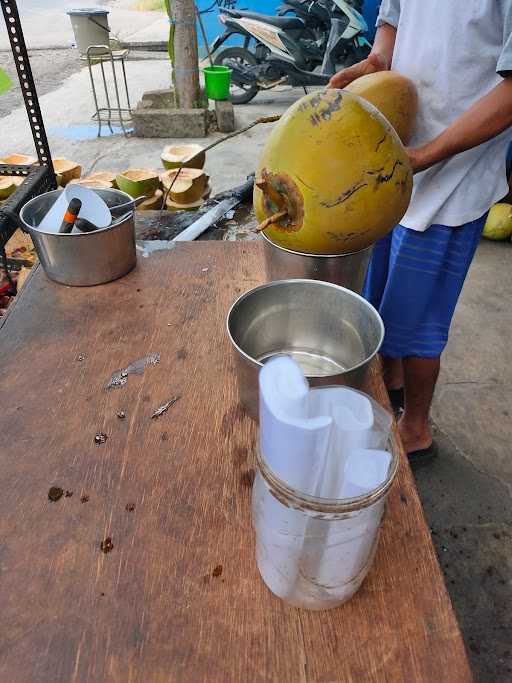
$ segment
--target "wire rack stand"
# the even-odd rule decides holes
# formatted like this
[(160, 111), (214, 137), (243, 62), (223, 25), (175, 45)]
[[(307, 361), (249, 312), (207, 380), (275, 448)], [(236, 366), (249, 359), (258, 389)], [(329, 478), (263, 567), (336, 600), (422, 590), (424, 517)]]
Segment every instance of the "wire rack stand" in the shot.
[[(112, 124), (121, 126), (124, 136), (128, 136), (127, 128), (132, 120), (132, 110), (130, 102), (125, 65), (125, 60), (129, 53), (129, 50), (112, 50), (110, 46), (100, 45), (88, 46), (86, 54), (92, 90), (96, 111), (92, 119), (98, 122), (98, 136), (100, 138), (103, 124), (107, 124), (112, 134), (113, 132)], [(96, 64), (100, 67), (102, 87), (105, 98), (106, 106), (100, 107), (93, 69)], [(127, 107), (121, 105), (120, 87), (116, 70), (116, 64), (120, 64), (123, 84)], [(110, 63), (114, 88), (113, 98), (109, 93), (109, 86), (104, 67)]]

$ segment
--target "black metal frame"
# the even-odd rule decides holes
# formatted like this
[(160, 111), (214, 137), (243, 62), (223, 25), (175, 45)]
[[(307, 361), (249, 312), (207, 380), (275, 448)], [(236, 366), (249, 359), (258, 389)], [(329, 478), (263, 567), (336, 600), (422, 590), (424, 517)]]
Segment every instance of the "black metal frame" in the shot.
[(0, 0), (1, 5), (21, 88), (39, 162), (39, 164), (30, 167), (0, 164), (0, 176), (24, 176), (25, 180), (0, 208), (0, 262), (5, 268), (14, 294), (15, 287), (8, 274), (5, 247), (6, 243), (19, 226), (18, 213), (28, 200), (45, 192), (56, 189), (57, 185), (50, 151), (27, 50), (17, 7), (16, 0)]

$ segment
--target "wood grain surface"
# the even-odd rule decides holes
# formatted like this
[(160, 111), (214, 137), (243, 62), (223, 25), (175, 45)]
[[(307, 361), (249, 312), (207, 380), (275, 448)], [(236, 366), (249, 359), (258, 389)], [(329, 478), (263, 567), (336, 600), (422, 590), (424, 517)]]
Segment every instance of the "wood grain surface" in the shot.
[[(238, 404), (235, 375), (224, 323), (228, 308), (238, 294), (260, 283), (264, 278), (263, 255), (259, 243), (190, 243), (139, 261), (137, 269), (120, 281), (95, 288), (69, 288), (49, 282), (38, 267), (0, 331), (0, 482), (0, 681), (230, 682), (459, 681), (472, 680), (462, 639), (445, 587), (411, 473), (404, 459), (389, 504), (375, 565), (358, 595), (345, 606), (330, 612), (312, 613), (288, 607), (265, 588), (256, 569), (250, 511), (256, 428)], [(161, 353), (161, 361), (140, 375), (130, 375), (125, 387), (104, 389), (113, 372), (150, 353)], [(377, 368), (373, 369), (372, 391), (380, 401), (386, 397)], [(182, 398), (158, 419), (150, 418), (157, 408), (178, 394)], [(47, 496), (52, 485), (73, 494), (52, 503)], [(113, 549), (105, 554), (99, 547), (109, 537)], [(106, 443), (94, 443), (99, 432), (107, 436)]]

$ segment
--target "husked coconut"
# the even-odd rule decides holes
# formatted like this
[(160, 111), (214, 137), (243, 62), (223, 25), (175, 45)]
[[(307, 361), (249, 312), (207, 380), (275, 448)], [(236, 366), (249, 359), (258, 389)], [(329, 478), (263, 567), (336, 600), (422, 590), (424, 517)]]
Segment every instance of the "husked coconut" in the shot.
[(14, 153), (0, 159), (0, 164), (15, 165), (24, 165), (29, 166), (37, 163), (37, 159), (35, 157), (28, 155)]
[(142, 196), (150, 197), (154, 195), (160, 184), (160, 180), (157, 172), (149, 169), (129, 169), (116, 176), (116, 183), (119, 189), (125, 192), (134, 198)]
[(12, 194), (13, 194), (16, 189), (17, 185), (13, 182), (12, 177), (0, 177), (0, 199), (6, 199)]
[(138, 206), (136, 210), (141, 211), (154, 210), (158, 210), (162, 208), (163, 200), (163, 190), (158, 189), (153, 196), (147, 199)]
[(182, 166), (188, 168), (203, 169), (205, 164), (206, 156), (203, 147), (197, 144), (181, 144), (179, 145), (170, 145), (165, 147), (161, 155), (162, 165), (167, 169), (171, 169), (178, 168)]
[(81, 178), (81, 166), (75, 162), (62, 158), (55, 158), (53, 161), (53, 166), (57, 179), (58, 186), (64, 187), (72, 180)]
[(198, 169), (194, 169), (182, 168), (168, 171), (161, 175), (161, 180), (165, 190), (170, 190), (169, 196), (170, 200), (179, 204), (193, 204), (201, 199), (206, 189), (208, 182), (208, 176)]

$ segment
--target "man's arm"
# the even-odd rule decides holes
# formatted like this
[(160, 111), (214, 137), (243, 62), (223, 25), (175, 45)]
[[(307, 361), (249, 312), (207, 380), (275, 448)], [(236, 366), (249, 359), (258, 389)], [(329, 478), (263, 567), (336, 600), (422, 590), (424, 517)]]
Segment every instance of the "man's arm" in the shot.
[(497, 0), (504, 18), (503, 31), (503, 48), (497, 64), (497, 72), (503, 77), (503, 81), (476, 103), (436, 138), (425, 145), (407, 150), (415, 172), (426, 169), (455, 155), (477, 146), (495, 137), (512, 125), (512, 0)]
[(463, 114), (435, 139), (428, 143), (419, 147), (407, 149), (413, 168), (415, 173), (426, 169), (455, 155), (475, 147), (495, 137), (512, 125), (512, 76), (509, 76)]

